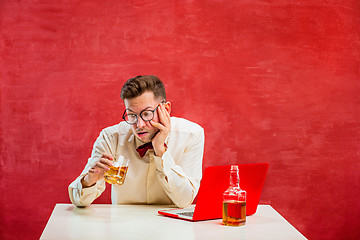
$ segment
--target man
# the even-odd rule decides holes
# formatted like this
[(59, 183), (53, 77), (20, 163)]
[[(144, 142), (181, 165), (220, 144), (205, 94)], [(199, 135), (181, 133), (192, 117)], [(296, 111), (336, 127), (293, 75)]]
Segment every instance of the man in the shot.
[[(186, 207), (192, 203), (198, 191), (202, 174), (202, 162), (204, 146), (204, 129), (197, 124), (181, 118), (170, 117), (171, 103), (166, 101), (165, 87), (158, 77), (151, 75), (147, 76), (138, 76), (127, 81), (122, 88), (121, 97), (126, 107), (123, 117), (124, 121), (102, 130), (93, 147), (92, 153), (81, 175), (69, 185), (69, 195), (72, 203), (78, 206), (85, 206), (91, 204), (105, 189), (104, 173), (112, 166), (112, 159), (124, 156), (129, 159), (129, 168), (123, 185), (112, 184), (111, 200), (113, 204), (128, 204), (132, 203), (143, 204), (174, 204), (180, 207)], [(153, 148), (146, 151), (144, 156), (140, 156), (141, 150), (147, 142)]]

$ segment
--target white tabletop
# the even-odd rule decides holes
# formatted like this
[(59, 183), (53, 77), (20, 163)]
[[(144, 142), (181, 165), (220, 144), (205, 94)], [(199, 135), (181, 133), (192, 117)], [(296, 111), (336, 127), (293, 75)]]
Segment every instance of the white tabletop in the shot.
[(170, 206), (148, 205), (118, 205), (96, 204), (91, 205), (85, 208), (78, 208), (70, 204), (57, 204), (54, 209), (40, 239), (44, 240), (53, 239), (51, 240), (80, 239), (104, 239), (108, 240), (113, 239), (152, 239), (156, 240), (167, 239), (175, 240), (178, 239), (185, 240), (198, 239), (215, 240), (228, 239), (274, 239), (278, 240), (283, 239), (307, 239), (299, 232), (269, 205), (259, 205), (256, 214), (248, 217), (245, 225), (238, 227), (222, 226), (221, 219), (205, 221), (194, 222), (166, 217), (160, 215), (156, 212), (161, 209), (168, 209)]

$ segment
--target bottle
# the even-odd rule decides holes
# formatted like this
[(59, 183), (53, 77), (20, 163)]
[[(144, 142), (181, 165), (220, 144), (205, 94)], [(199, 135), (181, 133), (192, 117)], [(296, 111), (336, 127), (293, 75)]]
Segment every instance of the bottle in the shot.
[(246, 191), (242, 190), (240, 186), (239, 170), (237, 165), (232, 165), (230, 172), (230, 185), (228, 189), (224, 192), (223, 197), (223, 225), (230, 226), (240, 226), (246, 224)]

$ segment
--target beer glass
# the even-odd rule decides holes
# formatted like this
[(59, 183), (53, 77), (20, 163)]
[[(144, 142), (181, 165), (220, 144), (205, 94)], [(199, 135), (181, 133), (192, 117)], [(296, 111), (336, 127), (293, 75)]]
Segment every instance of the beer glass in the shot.
[(126, 157), (122, 156), (119, 156), (116, 160), (114, 157), (113, 165), (104, 175), (105, 181), (110, 184), (115, 184), (122, 185), (124, 182), (128, 168), (129, 161)]

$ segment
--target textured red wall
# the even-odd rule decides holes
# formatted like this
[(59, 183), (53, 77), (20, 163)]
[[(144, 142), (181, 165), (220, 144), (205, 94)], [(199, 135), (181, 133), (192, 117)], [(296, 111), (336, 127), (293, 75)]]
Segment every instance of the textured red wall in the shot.
[[(270, 166), (261, 202), (272, 205), (303, 234), (310, 239), (359, 239), (360, 192), (360, 2), (356, 0), (318, 0), (296, 1), (283, 0), (225, 1), (121, 1), (113, 0), (91, 1), (87, 0), (27, 1), (1, 0), (0, 5), (0, 112), (0, 188), (0, 239), (38, 239), (56, 203), (68, 203), (67, 185), (79, 174), (88, 158), (94, 141), (102, 128), (118, 123), (124, 108), (118, 95), (124, 80), (139, 74), (156, 74), (166, 83), (169, 99), (173, 104), (173, 115), (184, 117), (199, 123), (205, 128), (206, 136), (204, 166), (237, 163), (268, 162)], [(96, 202), (110, 202), (110, 188)]]

